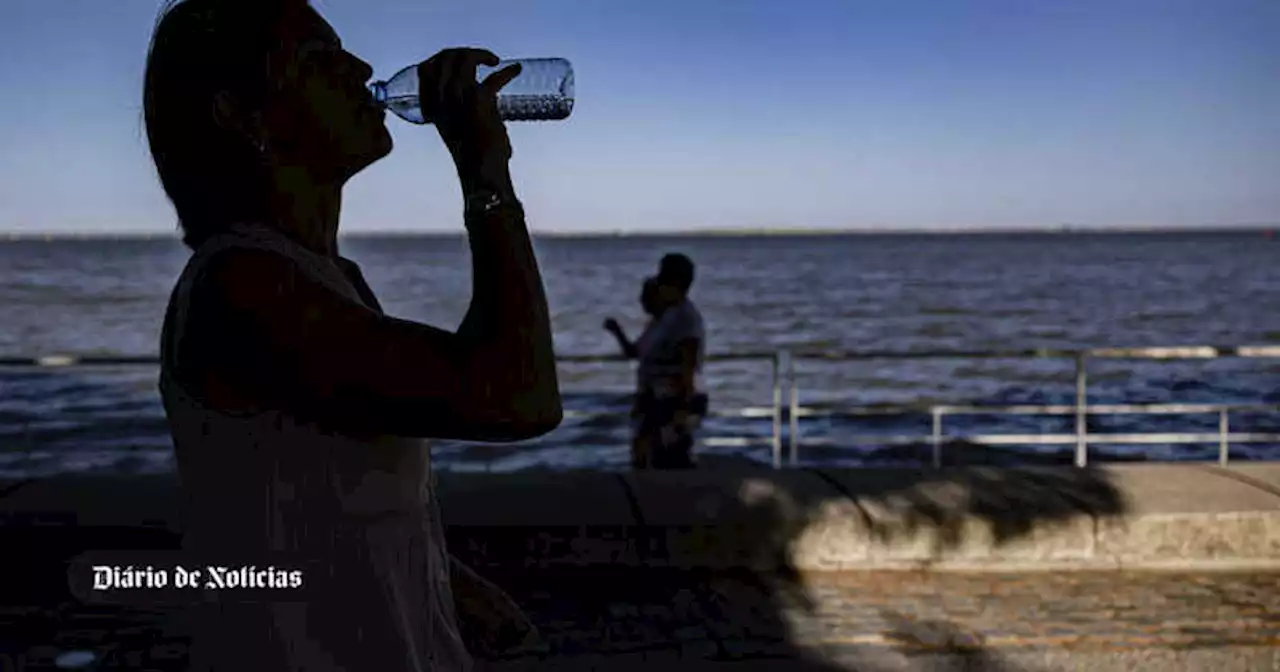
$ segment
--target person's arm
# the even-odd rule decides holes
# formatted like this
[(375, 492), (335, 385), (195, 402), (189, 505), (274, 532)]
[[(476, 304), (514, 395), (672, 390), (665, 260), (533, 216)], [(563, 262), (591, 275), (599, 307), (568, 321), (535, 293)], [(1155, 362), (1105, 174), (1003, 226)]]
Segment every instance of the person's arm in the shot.
[(509, 420), (522, 424), (535, 419), (544, 433), (559, 424), (562, 414), (550, 319), (544, 288), (522, 208), (517, 201), (509, 169), (512, 148), (497, 108), (497, 92), (520, 73), (519, 65), (489, 75), (482, 84), (476, 85), (476, 65), (497, 66), (498, 56), (483, 50), (457, 49), (443, 51), (420, 65), (420, 97), (425, 115), (432, 120), (454, 160), (467, 209), (467, 228), (473, 260), (473, 299), (456, 335), (470, 347), (474, 365), (487, 374), (481, 385), (507, 393)]
[[(511, 392), (510, 409), (519, 417), (555, 418), (552, 427), (559, 423), (560, 400), (548, 305), (532, 244), (520, 207), (500, 206), (493, 211), (470, 218), (467, 225), (473, 262), (473, 299), (455, 335), (461, 342), (466, 343), (489, 384)], [(503, 199), (510, 198), (514, 203), (514, 191), (509, 185), (501, 188)]]
[(679, 398), (687, 401), (692, 399), (696, 392), (695, 382), (697, 365), (701, 347), (701, 342), (700, 338), (693, 337), (680, 340), (677, 345), (679, 353), (679, 370), (676, 379), (676, 388)]
[(680, 398), (686, 401), (691, 400), (696, 392), (695, 384), (704, 334), (700, 316), (692, 306), (686, 303), (672, 312), (669, 325), (677, 351), (679, 366), (673, 383)]
[(198, 335), (195, 358), (204, 373), (232, 383), (238, 395), (257, 405), (292, 411), (335, 430), (485, 441), (515, 441), (542, 435), (560, 424), (562, 412), (548, 313), (541, 277), (507, 167), (511, 151), (496, 107), (496, 91), (515, 74), (505, 70), (475, 85), (475, 62), (497, 63), (496, 56), (471, 50), (447, 50), (423, 64), (423, 95), (435, 111), (437, 128), (453, 154), (465, 197), (487, 193), (500, 203), (491, 210), (471, 208), (466, 219), (473, 258), (473, 294), (470, 308), (456, 333), (379, 314), (309, 280), (286, 258), (260, 250), (229, 250), (213, 260), (196, 288), (207, 324), (219, 330)]
[(674, 422), (683, 426), (688, 424), (691, 413), (690, 409), (696, 393), (695, 380), (696, 364), (700, 346), (699, 338), (686, 338), (678, 342), (677, 346), (680, 358), (678, 372), (674, 379), (674, 385), (676, 397), (680, 402), (677, 406), (673, 416)]
[(677, 313), (674, 328), (677, 335), (676, 345), (679, 365), (674, 381), (677, 398), (683, 402), (678, 406), (674, 420), (680, 424), (686, 424), (696, 393), (696, 373), (699, 367), (702, 349), (703, 330), (700, 316), (696, 311), (687, 305)]
[[(184, 358), (232, 385), (238, 397), (260, 407), (285, 410), (343, 433), (372, 433), (488, 441), (520, 440), (540, 435), (558, 425), (561, 416), (557, 378), (529, 375), (539, 369), (536, 351), (514, 334), (529, 338), (529, 326), (505, 325), (513, 334), (464, 335), (379, 314), (312, 281), (284, 257), (258, 250), (230, 250), (213, 259), (193, 298), (193, 326), (199, 331), (188, 336)], [(486, 299), (473, 296), (473, 305)], [(507, 293), (529, 294), (508, 288)]]
[(629, 359), (634, 359), (638, 357), (638, 349), (635, 343), (629, 340), (619, 323), (611, 317), (604, 322), (605, 329), (613, 335), (619, 346), (624, 356)]

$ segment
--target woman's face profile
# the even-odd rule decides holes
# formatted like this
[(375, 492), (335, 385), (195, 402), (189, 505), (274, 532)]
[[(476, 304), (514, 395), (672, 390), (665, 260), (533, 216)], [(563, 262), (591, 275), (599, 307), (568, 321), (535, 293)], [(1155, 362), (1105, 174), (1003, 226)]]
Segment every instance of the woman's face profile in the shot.
[(655, 280), (649, 279), (644, 283), (640, 297), (641, 306), (645, 313), (656, 316), (660, 309), (660, 299), (658, 290), (658, 286)]
[(286, 11), (279, 30), (280, 43), (271, 60), (271, 74), (274, 85), (263, 116), (270, 152), (277, 163), (305, 168), (317, 173), (319, 178), (344, 181), (391, 151), (392, 141), (384, 123), (385, 113), (376, 106), (366, 85), (374, 73), (369, 65), (344, 49), (338, 36), (325, 20), (309, 6)]

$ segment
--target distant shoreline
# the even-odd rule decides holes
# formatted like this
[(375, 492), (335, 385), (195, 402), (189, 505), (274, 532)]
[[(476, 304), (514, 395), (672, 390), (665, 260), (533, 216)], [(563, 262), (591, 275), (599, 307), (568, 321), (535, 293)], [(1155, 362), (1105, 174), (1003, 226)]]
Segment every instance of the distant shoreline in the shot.
[[(1194, 234), (1205, 235), (1265, 235), (1275, 232), (1280, 233), (1280, 224), (1270, 225), (1243, 225), (1224, 227), (1039, 227), (951, 229), (942, 228), (898, 229), (872, 229), (868, 228), (846, 229), (711, 229), (628, 231), (533, 231), (534, 238), (577, 239), (650, 238), (715, 238), (900, 236), (1044, 235), (1053, 236), (1157, 234), (1180, 235)], [(0, 232), (0, 242), (83, 240), (117, 240), (178, 239), (178, 232)], [(368, 230), (343, 233), (342, 238), (463, 237), (463, 231)]]

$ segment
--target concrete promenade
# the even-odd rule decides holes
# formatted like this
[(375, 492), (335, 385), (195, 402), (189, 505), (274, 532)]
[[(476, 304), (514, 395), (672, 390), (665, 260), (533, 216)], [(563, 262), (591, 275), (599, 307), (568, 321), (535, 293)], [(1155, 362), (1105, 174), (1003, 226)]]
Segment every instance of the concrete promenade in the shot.
[[(832, 670), (1280, 669), (1280, 465), (1127, 465), (1093, 468), (816, 469), (779, 471), (727, 464), (699, 471), (631, 474), (597, 473), (439, 474), (439, 493), (453, 552), (510, 590), (538, 624), (547, 645), (540, 655), (493, 665), (496, 669), (647, 669), (651, 667)], [(108, 652), (117, 665), (131, 669), (180, 669), (184, 648), (181, 619), (161, 611), (82, 604), (49, 591), (65, 580), (66, 560), (87, 549), (175, 549), (182, 528), (179, 489), (174, 477), (69, 477), (0, 484), (0, 554), (6, 569), (0, 584), (0, 655), (24, 655), (34, 670), (68, 647)]]
[[(552, 565), (642, 565), (646, 566), (784, 568), (800, 571), (915, 569), (1041, 570), (1046, 569), (1280, 569), (1280, 463), (1231, 466), (1145, 464), (1093, 468), (805, 469), (727, 467), (684, 472), (612, 473), (588, 472), (492, 474), (439, 473), (438, 492), (449, 534), (475, 554), (487, 539), (494, 542), (483, 562)], [(181, 504), (176, 476), (71, 476), (24, 482), (0, 482), (0, 535), (33, 529), (94, 537), (117, 532), (156, 537), (181, 534)], [(522, 550), (497, 544), (528, 543)]]

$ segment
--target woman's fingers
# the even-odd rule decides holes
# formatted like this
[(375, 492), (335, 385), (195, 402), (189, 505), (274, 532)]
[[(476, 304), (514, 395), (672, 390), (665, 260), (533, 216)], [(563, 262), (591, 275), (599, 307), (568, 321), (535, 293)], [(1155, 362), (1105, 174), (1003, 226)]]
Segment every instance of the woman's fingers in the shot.
[(489, 50), (470, 48), (451, 48), (440, 51), (419, 66), (420, 102), (424, 111), (434, 114), (442, 111), (441, 107), (465, 104), (470, 94), (477, 89), (476, 74), (478, 65), (496, 66), (501, 60)]
[(496, 55), (485, 49), (455, 48), (442, 51), (420, 65), (420, 101), (426, 121), (433, 123), (454, 160), (464, 191), (469, 192), (482, 188), (507, 190), (510, 182), (507, 164), (512, 154), (509, 139), (498, 109), (496, 91), (510, 81), (520, 70), (507, 68), (486, 78), (486, 86), (477, 82), (477, 69), (480, 65), (495, 66), (501, 62)]
[(500, 61), (499, 57), (489, 50), (477, 48), (458, 48), (450, 50), (459, 53), (464, 58), (473, 63), (492, 67), (497, 65)]
[(496, 96), (500, 90), (517, 77), (522, 72), (522, 68), (521, 64), (517, 63), (510, 66), (506, 67), (487, 76), (480, 87), (487, 93)]
[(479, 49), (456, 49), (450, 51), (451, 62), (448, 72), (448, 86), (449, 94), (453, 100), (459, 103), (465, 102), (471, 94), (477, 90), (477, 68), (481, 65), (495, 66), (500, 60), (490, 51)]

